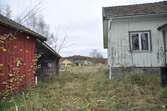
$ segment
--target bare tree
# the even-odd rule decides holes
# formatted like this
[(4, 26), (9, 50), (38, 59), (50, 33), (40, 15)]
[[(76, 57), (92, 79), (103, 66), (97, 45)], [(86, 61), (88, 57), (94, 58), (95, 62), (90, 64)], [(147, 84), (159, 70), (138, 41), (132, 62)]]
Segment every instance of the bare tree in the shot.
[(95, 58), (103, 58), (103, 55), (95, 49), (91, 51), (93, 52), (90, 53), (90, 57), (91, 56)]
[[(29, 18), (28, 20), (27, 18), (26, 25), (32, 29), (32, 30), (36, 30), (37, 29), (38, 19), (37, 14), (36, 16), (35, 12), (31, 12), (31, 14)], [(20, 22), (21, 22), (21, 21), (20, 20)]]
[(44, 21), (43, 17), (40, 17), (38, 20), (38, 21), (36, 25), (36, 29), (35, 30), (39, 33), (47, 37), (48, 38), (49, 38), (51, 34), (50, 33), (49, 25)]
[(57, 31), (54, 32), (56, 33), (51, 33), (49, 37), (48, 36), (48, 40), (47, 43), (50, 44), (50, 45), (53, 49), (59, 53), (60, 52), (64, 49), (73, 45), (73, 44), (68, 41), (68, 35), (67, 34), (63, 36), (61, 36), (62, 39), (60, 40), (60, 36), (59, 36)]
[(12, 13), (10, 6), (8, 5), (4, 5), (6, 4), (1, 3), (3, 1), (0, 0), (0, 13), (1, 14), (9, 18), (11, 18), (11, 11)]
[(6, 17), (11, 18), (11, 13), (12, 13), (11, 9), (9, 5), (7, 5), (5, 9), (5, 15)]
[[(63, 49), (67, 47), (66, 45), (65, 45), (67, 41), (67, 37), (66, 34), (63, 38), (63, 39), (60, 44), (59, 47), (57, 45), (57, 51), (59, 52)], [(58, 41), (58, 38), (57, 39)]]
[(36, 18), (36, 15), (40, 13), (40, 11), (42, 8), (41, 1), (39, 2), (33, 6), (25, 8), (25, 10), (23, 10), (21, 14), (17, 16), (15, 20), (19, 23), (25, 25), (26, 25), (27, 21), (28, 23), (30, 19), (31, 20), (33, 18), (37, 19)]
[(69, 44), (69, 42), (67, 42), (67, 38), (68, 38), (67, 34), (63, 36), (61, 36), (62, 39), (60, 41), (60, 37), (59, 35), (57, 29), (54, 33), (50, 32), (50, 28), (48, 24), (45, 21), (42, 16), (37, 16), (34, 14), (33, 13), (31, 17), (29, 17), (29, 20), (28, 18), (27, 22), (29, 26), (30, 27), (37, 32), (45, 36), (46, 38), (47, 36), (47, 42), (55, 51), (59, 52), (63, 50), (63, 49), (68, 47), (73, 44)]
[[(29, 7), (28, 7), (23, 10), (20, 15), (18, 15), (13, 19), (17, 22), (28, 27), (37, 32), (45, 36), (46, 38), (47, 36), (47, 42), (55, 51), (59, 52), (63, 49), (68, 47), (72, 44), (68, 44), (69, 42), (67, 40), (68, 36), (67, 35), (61, 36), (62, 39), (60, 39), (60, 37), (58, 33), (56, 30), (54, 33), (50, 32), (50, 30), (49, 26), (45, 21), (40, 13), (41, 8), (42, 10), (41, 2), (38, 3), (33, 6)], [(10, 18), (11, 18), (11, 14), (12, 12), (9, 6), (6, 7), (5, 15)]]

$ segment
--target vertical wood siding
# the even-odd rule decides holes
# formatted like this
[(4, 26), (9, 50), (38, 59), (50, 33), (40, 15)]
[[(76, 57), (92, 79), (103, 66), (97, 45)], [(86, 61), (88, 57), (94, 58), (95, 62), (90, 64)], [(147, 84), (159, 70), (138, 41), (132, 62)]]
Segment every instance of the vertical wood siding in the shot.
[[(158, 31), (157, 28), (162, 25), (166, 23), (167, 17), (154, 17), (150, 18), (145, 17), (141, 18), (143, 17), (139, 18), (135, 18), (119, 19), (112, 19), (112, 24), (110, 29), (109, 27), (109, 46), (108, 50), (109, 54), (108, 53), (109, 64), (111, 64), (113, 68), (114, 67), (122, 67), (120, 66), (129, 67), (133, 66), (140, 67), (159, 67), (164, 66), (164, 49), (162, 32)], [(146, 30), (150, 30), (151, 32), (151, 37), (152, 51), (150, 52), (142, 52), (134, 53), (136, 52), (131, 53), (129, 43), (129, 31), (143, 31)]]
[[(16, 38), (15, 40), (9, 40), (5, 41), (5, 47), (7, 50), (6, 52), (0, 51), (0, 64), (4, 64), (4, 66), (1, 72), (0, 73), (0, 91), (4, 89), (5, 87), (6, 86), (2, 83), (7, 80), (10, 79), (9, 73), (13, 73), (14, 68), (18, 68), (18, 73), (17, 75), (18, 77), (22, 77), (21, 81), (19, 83), (19, 89), (16, 90), (19, 90), (32, 83), (34, 76), (33, 71), (34, 73), (34, 68), (33, 66), (34, 62), (33, 60), (35, 56), (35, 40), (27, 37), (28, 36), (22, 33), (17, 32), (17, 34), (16, 35), (16, 31), (13, 31), (7, 28), (0, 26), (0, 35), (12, 33)], [(18, 67), (17, 66), (17, 62), (18, 60), (21, 61), (21, 65)], [(17, 81), (16, 82), (17, 84)]]

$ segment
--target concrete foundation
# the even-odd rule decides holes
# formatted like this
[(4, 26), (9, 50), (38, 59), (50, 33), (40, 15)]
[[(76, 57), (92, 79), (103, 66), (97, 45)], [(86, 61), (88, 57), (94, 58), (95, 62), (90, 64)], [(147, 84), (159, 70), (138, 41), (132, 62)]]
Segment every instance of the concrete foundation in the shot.
[(161, 70), (159, 69), (161, 68), (146, 68), (132, 67), (128, 67), (124, 68), (112, 68), (111, 67), (112, 77), (118, 77), (123, 76), (127, 74), (156, 74), (160, 75)]

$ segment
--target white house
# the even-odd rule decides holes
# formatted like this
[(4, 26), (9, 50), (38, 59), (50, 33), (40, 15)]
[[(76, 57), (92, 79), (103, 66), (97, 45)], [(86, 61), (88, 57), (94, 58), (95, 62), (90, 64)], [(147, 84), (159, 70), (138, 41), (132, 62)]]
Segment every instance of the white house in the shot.
[(111, 77), (114, 69), (118, 69), (122, 67), (131, 68), (131, 69), (135, 68), (142, 69), (152, 69), (150, 70), (157, 68), (162, 69), (160, 68), (166, 67), (167, 61), (167, 6), (167, 1), (163, 1), (163, 2), (140, 4), (124, 6), (104, 7), (103, 8), (103, 28), (104, 48), (108, 48), (108, 61), (110, 72), (109, 76), (111, 80)]

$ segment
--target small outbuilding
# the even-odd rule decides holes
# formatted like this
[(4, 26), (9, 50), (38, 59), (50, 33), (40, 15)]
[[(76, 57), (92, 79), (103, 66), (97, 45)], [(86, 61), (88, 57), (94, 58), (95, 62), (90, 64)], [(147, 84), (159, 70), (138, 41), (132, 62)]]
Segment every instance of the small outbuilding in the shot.
[(42, 42), (38, 40), (37, 43), (37, 54), (39, 57), (37, 63), (37, 70), (36, 74), (37, 76), (40, 80), (44, 80), (51, 79), (54, 75), (58, 75), (59, 73), (59, 61), (61, 57), (58, 53), (53, 50), (49, 45), (44, 42)]
[[(45, 43), (46, 39), (45, 37), (29, 29), (24, 26), (17, 23), (12, 20), (7, 18), (2, 15), (0, 15), (0, 94), (6, 93), (7, 94), (10, 92), (16, 92), (21, 90), (27, 86), (32, 84), (35, 81), (36, 69), (39, 69), (38, 72), (40, 72), (40, 76), (46, 75), (49, 74), (49, 75), (58, 73), (60, 55), (58, 54), (50, 47)], [(37, 67), (40, 66), (41, 64), (41, 68)], [(35, 64), (37, 63), (38, 65)]]
[(62, 72), (63, 71), (68, 69), (66, 68), (73, 66), (75, 64), (73, 62), (67, 59), (62, 59), (60, 64)]

